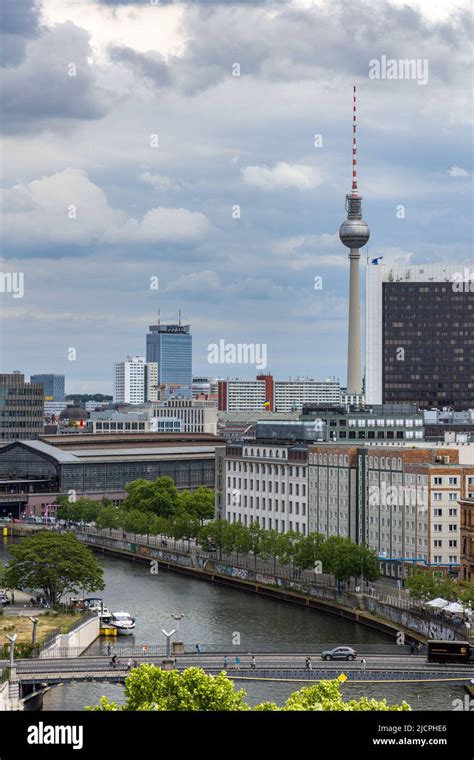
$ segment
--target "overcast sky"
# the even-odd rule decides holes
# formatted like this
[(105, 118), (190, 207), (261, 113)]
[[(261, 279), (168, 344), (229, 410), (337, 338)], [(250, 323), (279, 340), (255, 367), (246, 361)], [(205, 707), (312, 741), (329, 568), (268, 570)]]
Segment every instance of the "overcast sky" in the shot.
[[(472, 186), (471, 25), (468, 2), (352, 0), (259, 3), (203, 1), (191, 3), (115, 0), (5, 0), (2, 23), (3, 209), (1, 272), (24, 273), (24, 296), (0, 292), (2, 311), (1, 371), (65, 373), (68, 392), (112, 392), (112, 364), (130, 354), (145, 354), (145, 331), (160, 309), (162, 321), (177, 321), (178, 309), (192, 326), (195, 374), (255, 377), (254, 366), (208, 365), (208, 345), (218, 341), (267, 344), (268, 370), (278, 377), (298, 376), (346, 378), (348, 259), (337, 235), (351, 178), (352, 83), (358, 85), (359, 186), (370, 231), (369, 256), (384, 256), (384, 262), (455, 262), (472, 266)], [(428, 61), (428, 81), (369, 78), (369, 61), (384, 57)], [(76, 361), (68, 360), (68, 349), (76, 349)], [(313, 287), (317, 276), (322, 277), (322, 290)]]

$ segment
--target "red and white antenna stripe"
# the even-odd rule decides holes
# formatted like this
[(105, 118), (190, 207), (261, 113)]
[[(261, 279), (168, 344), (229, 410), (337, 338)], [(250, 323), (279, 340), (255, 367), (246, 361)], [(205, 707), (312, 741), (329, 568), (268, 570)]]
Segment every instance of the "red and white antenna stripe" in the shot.
[(357, 130), (356, 108), (357, 104), (356, 99), (356, 85), (353, 86), (353, 137), (352, 160), (352, 195), (358, 195), (357, 176), (357, 141), (356, 128)]

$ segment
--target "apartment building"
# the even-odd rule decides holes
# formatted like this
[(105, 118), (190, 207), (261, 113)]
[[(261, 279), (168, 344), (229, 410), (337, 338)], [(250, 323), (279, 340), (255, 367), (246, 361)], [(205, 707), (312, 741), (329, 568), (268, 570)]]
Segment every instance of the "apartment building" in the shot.
[[(226, 447), (216, 451), (216, 504), (218, 514), (231, 522), (241, 522), (246, 525), (256, 522), (263, 528), (276, 530), (281, 533), (291, 531), (307, 535), (308, 529), (307, 489), (308, 485), (308, 448), (305, 442), (288, 443), (284, 440), (279, 441), (264, 437), (257, 422), (257, 437), (254, 441), (229, 443)], [(265, 435), (269, 432), (266, 424)]]

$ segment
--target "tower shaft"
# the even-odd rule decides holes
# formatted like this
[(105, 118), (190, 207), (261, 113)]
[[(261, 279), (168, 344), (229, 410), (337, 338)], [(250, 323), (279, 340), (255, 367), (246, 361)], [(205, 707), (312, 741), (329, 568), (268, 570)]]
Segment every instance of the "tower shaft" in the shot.
[(361, 394), (362, 390), (361, 352), (360, 337), (360, 282), (359, 271), (360, 253), (359, 249), (350, 249), (349, 257), (350, 261), (349, 309), (348, 351), (347, 370), (347, 394)]

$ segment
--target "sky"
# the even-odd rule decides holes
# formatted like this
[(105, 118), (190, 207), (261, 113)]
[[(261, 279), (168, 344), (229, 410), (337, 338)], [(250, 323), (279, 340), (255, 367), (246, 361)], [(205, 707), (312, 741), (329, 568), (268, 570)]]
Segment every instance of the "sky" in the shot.
[[(182, 320), (192, 326), (194, 375), (253, 378), (258, 372), (252, 365), (208, 364), (209, 345), (217, 342), (266, 345), (268, 371), (278, 378), (304, 376), (345, 380), (348, 300), (348, 258), (338, 236), (351, 179), (352, 85), (358, 88), (358, 174), (364, 214), (371, 231), (368, 255), (392, 263), (450, 262), (473, 267), (472, 226), (472, 20), (469, 2), (442, 0), (328, 0), (182, 3), (162, 0), (4, 0), (1, 19), (2, 223), (0, 370), (66, 374), (66, 392), (112, 393), (113, 362), (145, 352), (145, 334), (160, 312), (162, 322)], [(373, 60), (418, 60), (420, 76), (376, 77)], [(366, 253), (361, 260), (362, 294)]]

